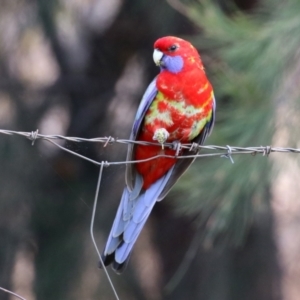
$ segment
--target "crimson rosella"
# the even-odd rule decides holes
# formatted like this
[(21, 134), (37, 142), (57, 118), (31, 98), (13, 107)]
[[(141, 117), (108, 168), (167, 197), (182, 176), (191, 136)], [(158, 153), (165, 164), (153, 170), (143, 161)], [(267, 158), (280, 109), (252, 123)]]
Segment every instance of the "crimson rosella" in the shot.
[[(129, 145), (127, 156), (128, 161), (147, 159), (162, 154), (175, 156), (175, 149), (164, 146), (164, 142), (176, 144), (183, 143), (195, 143), (202, 144), (212, 130), (215, 118), (215, 101), (212, 87), (206, 76), (201, 59), (196, 49), (189, 42), (176, 37), (169, 36), (158, 39), (154, 44), (153, 58), (156, 65), (160, 67), (160, 73), (149, 85), (142, 99), (136, 114), (130, 138), (131, 140), (152, 142), (157, 141), (157, 145)], [(122, 272), (127, 263), (134, 244), (138, 237), (156, 202), (161, 201), (167, 194), (171, 188), (194, 160), (194, 158), (179, 159), (173, 158), (160, 157), (148, 161), (135, 164), (128, 164), (126, 170), (126, 184), (116, 216), (103, 253), (103, 260), (106, 266), (112, 263), (113, 269), (118, 273)], [(184, 156), (192, 153), (188, 150), (180, 150), (179, 154)]]

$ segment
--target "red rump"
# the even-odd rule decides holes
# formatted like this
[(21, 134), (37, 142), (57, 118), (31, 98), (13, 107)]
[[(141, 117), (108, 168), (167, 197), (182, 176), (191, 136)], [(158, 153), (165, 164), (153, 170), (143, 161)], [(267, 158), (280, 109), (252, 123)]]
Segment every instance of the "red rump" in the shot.
[[(153, 183), (161, 177), (173, 166), (177, 159), (169, 158), (165, 158), (161, 157), (153, 160), (138, 164), (137, 167), (138, 172), (143, 175), (144, 183), (142, 188), (146, 189)], [(176, 151), (169, 149), (164, 149), (163, 151), (161, 146), (144, 146), (142, 145), (136, 148), (136, 159), (139, 160), (145, 159), (161, 154), (170, 155), (174, 156)]]

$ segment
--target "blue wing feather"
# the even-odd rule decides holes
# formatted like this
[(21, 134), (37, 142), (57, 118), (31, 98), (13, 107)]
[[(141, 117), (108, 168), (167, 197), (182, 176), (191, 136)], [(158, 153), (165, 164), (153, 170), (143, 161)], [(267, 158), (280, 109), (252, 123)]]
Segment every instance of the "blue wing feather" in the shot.
[(148, 109), (155, 98), (157, 93), (156, 82), (156, 76), (153, 81), (150, 83), (143, 96), (137, 111), (134, 121), (133, 125), (131, 138), (135, 139), (138, 133), (143, 119)]

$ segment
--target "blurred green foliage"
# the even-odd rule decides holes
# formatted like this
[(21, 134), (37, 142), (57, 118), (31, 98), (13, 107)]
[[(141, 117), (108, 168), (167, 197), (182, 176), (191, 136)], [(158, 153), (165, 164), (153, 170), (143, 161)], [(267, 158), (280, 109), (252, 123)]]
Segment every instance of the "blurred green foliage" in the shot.
[[(185, 1), (185, 13), (202, 31), (197, 37), (191, 37), (202, 53), (209, 77), (213, 84), (217, 101), (216, 124), (212, 135), (206, 143), (210, 144), (239, 146), (243, 147), (271, 145), (277, 124), (276, 120), (280, 102), (296, 100), (292, 90), (283, 91), (287, 74), (291, 71), (299, 55), (300, 35), (300, 2), (295, 0), (282, 2), (278, 1), (268, 1), (256, 11), (246, 14), (232, 7), (230, 14), (225, 14), (218, 5), (211, 1)], [(271, 175), (270, 159), (259, 156), (234, 156), (235, 164), (224, 158), (200, 159), (196, 162), (175, 187), (173, 193), (178, 210), (192, 215), (197, 214), (201, 224), (206, 223), (205, 238), (209, 245), (219, 237), (235, 244), (239, 244), (245, 239), (245, 234), (255, 219), (258, 220), (261, 212), (268, 210), (270, 201), (269, 190)], [(189, 194), (185, 201), (181, 201), (185, 194)]]

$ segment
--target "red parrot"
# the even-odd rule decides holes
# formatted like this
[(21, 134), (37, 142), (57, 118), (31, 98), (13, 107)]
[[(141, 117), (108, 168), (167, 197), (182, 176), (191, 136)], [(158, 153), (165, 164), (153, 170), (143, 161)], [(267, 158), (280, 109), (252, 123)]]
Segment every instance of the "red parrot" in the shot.
[[(160, 154), (175, 155), (175, 150), (168, 147), (163, 147), (164, 143), (195, 143), (202, 144), (212, 130), (215, 118), (215, 100), (212, 87), (206, 76), (202, 62), (198, 52), (188, 41), (172, 36), (159, 38), (154, 44), (153, 58), (156, 65), (160, 67), (160, 73), (149, 85), (140, 103), (134, 122), (130, 138), (131, 140), (152, 142), (157, 139), (158, 145), (129, 145), (127, 155), (128, 161), (146, 159)], [(161, 201), (167, 194), (171, 188), (194, 160), (194, 158), (179, 159), (163, 157), (135, 164), (128, 164), (126, 170), (126, 183), (118, 210), (102, 256), (105, 265), (112, 264), (112, 268), (118, 273), (122, 272), (127, 263), (134, 244), (138, 237), (156, 202)], [(190, 150), (181, 150), (178, 155), (191, 155)]]

